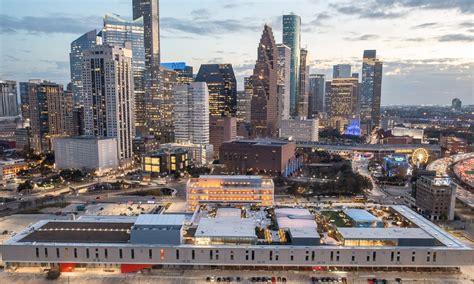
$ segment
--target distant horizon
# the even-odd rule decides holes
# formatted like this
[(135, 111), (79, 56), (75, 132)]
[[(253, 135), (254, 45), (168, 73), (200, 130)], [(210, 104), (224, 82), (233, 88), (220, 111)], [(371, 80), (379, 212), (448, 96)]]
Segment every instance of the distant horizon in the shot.
[[(327, 79), (332, 77), (332, 66), (336, 64), (351, 64), (353, 72), (360, 72), (363, 50), (376, 48), (378, 57), (384, 62), (382, 86), (382, 105), (419, 105), (428, 103), (436, 105), (449, 105), (454, 97), (460, 98), (464, 105), (474, 104), (474, 25), (472, 18), (474, 10), (471, 4), (458, 2), (440, 3), (433, 1), (404, 2), (400, 1), (365, 1), (350, 3), (338, 1), (329, 4), (322, 1), (307, 0), (281, 1), (253, 0), (243, 2), (208, 0), (204, 1), (160, 0), (162, 62), (182, 61), (193, 67), (196, 74), (201, 63), (232, 63), (237, 78), (239, 91), (243, 89), (243, 77), (250, 75), (255, 62), (258, 42), (265, 22), (271, 26), (277, 43), (281, 42), (281, 16), (292, 11), (302, 17), (302, 46), (309, 49), (311, 73), (325, 74)], [(41, 0), (25, 5), (13, 0), (2, 0), (0, 6), (4, 14), (0, 18), (2, 42), (0, 46), (0, 79), (20, 81), (38, 78), (66, 85), (69, 81), (69, 54), (71, 41), (92, 29), (101, 30), (102, 18), (106, 13), (119, 15), (125, 18), (132, 18), (132, 0), (114, 0), (104, 1), (84, 0), (80, 3), (70, 0)]]

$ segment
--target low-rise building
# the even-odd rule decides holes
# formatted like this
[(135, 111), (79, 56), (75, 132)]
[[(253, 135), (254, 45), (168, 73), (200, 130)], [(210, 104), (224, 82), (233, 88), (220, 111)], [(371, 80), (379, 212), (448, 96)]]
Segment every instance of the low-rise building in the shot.
[(186, 185), (186, 191), (187, 207), (188, 211), (194, 211), (198, 205), (207, 203), (222, 204), (258, 204), (266, 206), (274, 204), (274, 187), (273, 180), (269, 178), (264, 178), (260, 176), (241, 176), (203, 175), (198, 178), (193, 178), (189, 179)]
[(446, 157), (456, 154), (462, 154), (467, 152), (467, 144), (466, 140), (458, 137), (452, 136), (445, 136), (440, 138), (440, 142), (439, 143), (441, 147), (442, 154), (445, 158)]
[(185, 217), (183, 214), (140, 214), (137, 218), (130, 231), (130, 243), (135, 244), (152, 244), (156, 243), (156, 240), (160, 240), (160, 243), (170, 245), (178, 245), (182, 243), (183, 228)]
[(55, 154), (55, 167), (60, 170), (65, 169), (78, 169), (90, 171), (94, 171), (99, 175), (111, 170), (118, 168), (119, 164), (117, 153), (117, 138), (104, 138), (84, 137), (59, 138), (53, 139), (53, 147)]
[(28, 169), (28, 165), (25, 161), (24, 159), (16, 159), (12, 160), (8, 160), (0, 161), (0, 180), (7, 180), (15, 178), (18, 172), (24, 170)]
[(173, 148), (171, 149), (163, 149), (153, 152), (148, 153), (142, 156), (141, 164), (143, 172), (149, 173), (153, 176), (156, 176), (170, 174), (181, 171), (184, 171), (189, 165), (189, 158), (188, 151), (182, 148)]
[(160, 145), (160, 149), (166, 149), (170, 150), (179, 148), (187, 150), (190, 158), (190, 163), (199, 166), (211, 164), (213, 161), (213, 145), (200, 144), (196, 144), (184, 142), (180, 142), (178, 143), (168, 143)]
[(454, 214), (456, 185), (452, 184), (450, 178), (446, 177), (425, 176), (421, 176), (417, 179), (416, 184), (415, 205), (421, 213), (423, 215), (429, 219), (434, 221), (441, 220), (454, 220)]
[(391, 246), (412, 247), (419, 246), (426, 247), (435, 245), (435, 238), (419, 228), (338, 228), (337, 230), (339, 238), (340, 238), (344, 246)]
[(139, 161), (143, 155), (158, 150), (160, 145), (159, 141), (153, 136), (145, 136), (143, 137), (138, 137), (134, 138), (132, 142), (133, 146), (133, 151), (134, 155), (137, 159), (135, 160)]
[(239, 174), (245, 174), (249, 172), (262, 173), (272, 175), (279, 175), (288, 176), (300, 168), (302, 164), (302, 157), (297, 157), (295, 152), (296, 146), (295, 142), (277, 139), (263, 138), (265, 139), (245, 140), (237, 140), (223, 143), (220, 150), (220, 164), (223, 164), (228, 172)]
[(297, 117), (299, 118), (283, 120), (282, 119), (279, 136), (281, 138), (290, 138), (296, 141), (319, 141), (319, 135), (318, 131), (319, 123), (317, 118), (311, 119), (307, 119), (303, 117)]
[(380, 228), (384, 226), (383, 222), (382, 222), (377, 218), (376, 217), (365, 210), (361, 209), (348, 209), (344, 211), (345, 216), (346, 215), (350, 218), (352, 222), (355, 227), (360, 227), (365, 228), (376, 227)]

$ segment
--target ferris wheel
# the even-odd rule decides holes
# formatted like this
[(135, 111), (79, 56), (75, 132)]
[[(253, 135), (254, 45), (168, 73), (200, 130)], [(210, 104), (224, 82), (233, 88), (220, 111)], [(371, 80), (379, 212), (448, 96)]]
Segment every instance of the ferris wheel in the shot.
[(416, 149), (415, 149), (411, 157), (411, 161), (413, 165), (419, 166), (421, 165), (425, 165), (428, 163), (429, 155), (428, 151), (426, 149), (422, 148), (418, 148)]

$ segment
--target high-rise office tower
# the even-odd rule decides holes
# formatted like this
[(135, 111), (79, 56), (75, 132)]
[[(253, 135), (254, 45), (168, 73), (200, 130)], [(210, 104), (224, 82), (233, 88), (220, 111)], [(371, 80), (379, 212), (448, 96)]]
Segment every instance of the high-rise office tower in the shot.
[(174, 141), (174, 124), (173, 115), (175, 102), (174, 101), (174, 88), (178, 83), (178, 72), (167, 68), (162, 67), (161, 70), (163, 90), (162, 91), (162, 104), (160, 104), (160, 111), (159, 113), (161, 117), (158, 132), (159, 143), (168, 143)]
[(349, 120), (357, 116), (358, 110), (358, 104), (359, 84), (356, 78), (337, 78), (326, 83), (326, 109), (331, 126), (341, 131), (342, 132), (349, 122)]
[(265, 25), (263, 31), (258, 48), (258, 56), (251, 79), (251, 83), (253, 87), (253, 95), (251, 105), (251, 123), (254, 128), (256, 136), (277, 136), (277, 130), (276, 126), (278, 117), (278, 95), (277, 91), (278, 73), (278, 51), (275, 42), (272, 30), (270, 26)]
[(175, 138), (176, 142), (181, 142), (205, 145), (209, 145), (210, 141), (209, 124), (209, 92), (206, 83), (202, 82), (194, 82), (190, 84), (179, 84), (175, 86), (174, 91), (175, 108), (174, 111), (175, 133)]
[(311, 74), (309, 77), (309, 97), (308, 116), (311, 118), (316, 116), (316, 114), (324, 111), (325, 84), (325, 78), (324, 74)]
[(26, 82), (20, 82), (19, 84), (20, 96), (20, 106), (21, 114), (23, 121), (23, 126), (25, 127), (29, 127), (30, 125), (30, 105), (29, 100), (30, 88), (33, 88), (35, 84), (38, 84), (42, 82), (42, 80), (37, 79), (33, 79)]
[(219, 151), (222, 144), (223, 143), (228, 141), (235, 140), (237, 135), (237, 126), (235, 117), (212, 117), (211, 115), (210, 122), (210, 144), (213, 145), (214, 153), (214, 158), (219, 158)]
[(301, 49), (300, 54), (300, 66), (299, 87), (299, 91), (298, 112), (298, 116), (303, 117), (308, 117), (308, 103), (309, 75), (309, 65), (307, 64), (308, 60), (308, 51), (305, 49)]
[(230, 117), (236, 115), (237, 107), (237, 86), (235, 77), (232, 66), (231, 64), (202, 64), (195, 79), (196, 82), (203, 82), (207, 83), (209, 93), (210, 115), (214, 117), (219, 117), (223, 116)]
[(452, 101), (452, 108), (453, 110), (460, 111), (462, 108), (462, 101), (458, 98), (454, 98)]
[(193, 74), (193, 67), (191, 66), (187, 66), (185, 62), (169, 62), (165, 63), (161, 63), (161, 67), (167, 68), (167, 69), (176, 71), (177, 73), (177, 82), (180, 84), (188, 84), (194, 81)]
[(290, 91), (290, 116), (297, 117), (297, 107), (299, 100), (299, 94), (298, 96), (299, 88), (300, 63), (301, 41), (301, 20), (300, 16), (292, 14), (287, 15), (283, 15), (283, 44), (287, 45), (291, 50), (291, 58)]
[(338, 78), (347, 78), (352, 77), (351, 69), (351, 65), (349, 64), (338, 64), (333, 66), (333, 79)]
[(133, 19), (135, 20), (143, 16), (144, 36), (145, 58), (145, 63), (144, 86), (145, 90), (144, 109), (137, 111), (143, 113), (145, 117), (144, 121), (145, 125), (139, 125), (137, 129), (141, 133), (147, 133), (154, 134), (159, 132), (160, 118), (160, 107), (162, 96), (160, 93), (162, 92), (160, 68), (160, 34), (159, 11), (159, 0), (133, 0)]
[(70, 46), (71, 50), (69, 55), (70, 59), (70, 71), (73, 95), (75, 104), (78, 105), (82, 105), (83, 101), (82, 94), (82, 85), (83, 87), (81, 71), (82, 73), (82, 66), (83, 52), (89, 49), (94, 46), (99, 45), (102, 43), (101, 37), (97, 35), (97, 30), (93, 30), (86, 33), (72, 42)]
[(376, 58), (376, 50), (365, 50), (363, 56), (362, 77), (360, 101), (361, 122), (369, 126), (367, 130), (375, 126), (378, 126), (380, 122), (380, 108), (381, 98), (382, 76), (382, 67), (383, 63)]
[(124, 47), (126, 42), (130, 42), (132, 50), (132, 65), (134, 84), (135, 110), (135, 123), (137, 127), (143, 126), (145, 123), (145, 90), (144, 81), (145, 59), (143, 16), (132, 21), (128, 21), (117, 15), (110, 14), (106, 14), (103, 19), (103, 27), (102, 32), (103, 44)]
[[(251, 95), (249, 95), (249, 93), (244, 90), (245, 91), (237, 91), (237, 111), (236, 115), (237, 123), (250, 123), (251, 101)], [(248, 79), (248, 77), (245, 78)]]
[(0, 80), (0, 117), (14, 116), (18, 115), (17, 89), (16, 81), (6, 80), (4, 81)]
[(279, 55), (278, 62), (278, 121), (284, 120), (290, 118), (290, 87), (291, 65), (291, 49), (287, 46), (283, 44), (278, 44), (277, 46)]
[(87, 136), (117, 138), (117, 156), (123, 166), (131, 161), (133, 156), (132, 141), (135, 135), (134, 110), (134, 84), (132, 66), (132, 52), (130, 43), (126, 43), (125, 47), (104, 45), (92, 48), (84, 52), (83, 69), (84, 113), (84, 134)]
[(28, 86), (29, 118), (31, 129), (31, 147), (37, 152), (43, 152), (51, 150), (51, 138), (69, 135), (68, 128), (71, 124), (68, 120), (70, 117), (66, 112), (72, 108), (72, 99), (65, 98), (62, 85), (45, 81), (29, 81)]

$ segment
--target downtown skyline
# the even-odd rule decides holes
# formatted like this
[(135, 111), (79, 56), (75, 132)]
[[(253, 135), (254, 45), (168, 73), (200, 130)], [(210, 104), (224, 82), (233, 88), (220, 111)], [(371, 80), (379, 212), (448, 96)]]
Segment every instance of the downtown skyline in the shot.
[[(310, 0), (287, 1), (273, 1), (271, 7), (266, 8), (269, 1), (251, 1), (236, 3), (228, 1), (180, 1), (183, 5), (175, 5), (176, 1), (162, 0), (161, 5), (161, 56), (163, 62), (184, 61), (198, 71), (200, 64), (213, 63), (232, 63), (236, 74), (239, 90), (243, 89), (243, 77), (251, 74), (257, 56), (256, 49), (262, 26), (266, 23), (273, 28), (277, 44), (282, 41), (281, 28), (281, 15), (292, 12), (301, 16), (302, 24), (301, 47), (309, 49), (311, 74), (322, 73), (331, 78), (333, 64), (351, 63), (353, 72), (361, 72), (362, 54), (364, 49), (377, 49), (378, 56), (384, 63), (384, 82), (382, 90), (382, 104), (449, 104), (454, 97), (459, 97), (466, 105), (474, 102), (472, 73), (473, 43), (473, 24), (469, 21), (473, 11), (472, 4), (455, 1), (449, 4), (433, 1), (380, 1), (376, 8), (363, 10), (361, 6), (370, 6), (371, 1), (351, 5), (340, 2), (329, 4)], [(67, 9), (70, 1), (35, 1), (28, 6), (20, 9), (15, 1), (2, 0), (0, 4), (5, 15), (1, 21), (1, 34), (8, 37), (9, 41), (2, 41), (0, 51), (1, 60), (0, 73), (1, 78), (19, 81), (35, 78), (45, 79), (64, 84), (69, 83), (69, 68), (68, 55), (70, 42), (89, 30), (101, 28), (104, 13), (116, 13), (125, 18), (131, 18), (130, 1), (82, 1), (73, 14)], [(48, 12), (50, 4), (55, 6), (54, 13)]]

